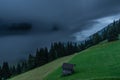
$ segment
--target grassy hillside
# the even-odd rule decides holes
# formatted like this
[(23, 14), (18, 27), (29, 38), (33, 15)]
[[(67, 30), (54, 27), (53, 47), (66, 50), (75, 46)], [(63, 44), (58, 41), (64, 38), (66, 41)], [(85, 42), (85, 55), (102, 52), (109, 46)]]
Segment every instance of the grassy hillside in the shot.
[(116, 41), (116, 42), (107, 43), (103, 44), (100, 44), (96, 46), (90, 48), (84, 51), (79, 53), (68, 62), (76, 64), (75, 69), (75, 74), (68, 76), (64, 76), (66, 77), (60, 76), (62, 75), (62, 71), (60, 66), (57, 70), (56, 70), (50, 74), (45, 78), (43, 79), (46, 80), (120, 80), (120, 41)]
[(35, 69), (20, 75), (10, 79), (8, 80), (43, 80), (44, 76), (45, 77), (53, 71), (55, 70), (63, 64), (61, 63), (67, 62), (75, 55), (71, 55), (71, 56), (64, 57), (54, 61), (43, 66), (39, 68), (37, 68)]
[[(9, 80), (120, 80), (120, 41), (115, 41), (117, 42), (106, 43), (102, 43), (96, 46), (94, 46), (84, 51), (77, 54), (62, 58), (45, 65), (39, 68), (37, 68), (35, 69), (20, 75), (15, 77)], [(62, 71), (61, 67), (62, 63), (67, 62), (69, 61), (71, 63), (76, 64), (75, 69), (75, 73), (72, 75), (63, 77), (62, 75)]]

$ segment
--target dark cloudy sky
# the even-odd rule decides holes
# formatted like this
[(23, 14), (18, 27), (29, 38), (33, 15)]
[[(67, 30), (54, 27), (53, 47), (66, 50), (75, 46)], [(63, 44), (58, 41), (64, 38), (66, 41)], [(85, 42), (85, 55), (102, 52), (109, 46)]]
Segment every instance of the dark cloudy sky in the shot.
[[(41, 47), (50, 45), (51, 42), (58, 41), (79, 41), (84, 39), (95, 32), (101, 29), (114, 20), (119, 19), (120, 15), (120, 0), (0, 0), (0, 24), (4, 23), (15, 22), (29, 22), (33, 24), (33, 28), (31, 32), (30, 32), (26, 35), (9, 35), (0, 37), (0, 63), (4, 60), (8, 60), (11, 62), (15, 62), (13, 61), (19, 60), (26, 57), (29, 53), (33, 53), (36, 49), (37, 47)], [(53, 25), (55, 24), (59, 25), (59, 31), (55, 32), (52, 31), (52, 25)], [(11, 59), (10, 60), (9, 56), (15, 56)], [(0, 26), (0, 27), (4, 27), (2, 26)]]

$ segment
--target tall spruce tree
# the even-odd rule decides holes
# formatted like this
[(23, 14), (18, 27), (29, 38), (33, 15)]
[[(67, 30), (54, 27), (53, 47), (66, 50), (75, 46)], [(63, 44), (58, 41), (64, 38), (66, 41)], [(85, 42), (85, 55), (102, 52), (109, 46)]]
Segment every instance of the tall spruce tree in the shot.
[(2, 70), (0, 65), (0, 80), (2, 80)]
[(118, 27), (118, 32), (120, 35), (120, 19), (119, 19), (117, 27)]
[(48, 54), (49, 54), (48, 50), (45, 46), (44, 50), (45, 58), (45, 63), (48, 63), (49, 62), (49, 58)]
[(109, 42), (113, 41), (118, 40), (118, 35), (119, 37), (118, 33), (115, 22), (114, 21), (113, 26), (109, 26), (108, 29), (107, 38), (108, 42)]
[(13, 65), (10, 70), (11, 70), (11, 72), (12, 76), (16, 75), (16, 67)]
[(34, 68), (35, 68), (35, 57), (33, 55), (29, 54), (28, 63), (28, 69), (30, 70)]
[(8, 63), (9, 62), (4, 62), (2, 68), (2, 77), (5, 79), (10, 78), (11, 75), (10, 70)]
[(53, 60), (57, 59), (57, 54), (54, 48), (54, 46), (52, 42), (49, 52), (49, 61), (53, 61)]
[(21, 71), (24, 72), (28, 71), (28, 66), (26, 61), (23, 61), (21, 67)]
[(46, 56), (44, 48), (41, 48), (40, 51), (37, 51), (35, 59), (36, 66), (39, 67), (37, 66), (41, 66), (45, 64), (46, 64)]
[(93, 42), (93, 46), (94, 45), (98, 44), (101, 40), (101, 36), (97, 33), (95, 33), (92, 38)]
[(78, 45), (79, 51), (81, 51), (85, 49), (86, 47), (84, 43), (83, 42)]
[(106, 27), (102, 32), (101, 37), (102, 41), (107, 39), (107, 33), (108, 29)]
[(73, 48), (74, 49), (73, 43), (72, 42), (68, 42), (66, 48), (66, 54), (69, 55), (73, 54), (74, 52)]
[(22, 68), (20, 64), (18, 63), (16, 68), (16, 72), (17, 74), (21, 74), (22, 72)]

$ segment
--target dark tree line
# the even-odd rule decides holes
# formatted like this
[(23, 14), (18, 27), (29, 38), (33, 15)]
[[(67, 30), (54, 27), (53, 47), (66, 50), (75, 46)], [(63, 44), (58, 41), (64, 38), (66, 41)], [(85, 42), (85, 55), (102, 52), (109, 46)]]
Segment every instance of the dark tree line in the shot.
[(69, 42), (65, 43), (59, 42), (52, 43), (50, 49), (49, 49), (45, 47), (46, 48), (41, 48), (36, 50), (36, 54), (34, 56), (31, 54), (30, 53), (27, 60), (17, 64), (17, 65), (10, 67), (12, 66), (9, 66), (7, 62), (4, 62), (2, 66), (0, 68), (0, 80), (3, 78), (6, 79), (11, 77), (12, 76), (13, 76), (23, 73), (27, 71), (43, 65), (48, 63), (52, 61), (61, 57), (71, 55), (78, 52), (82, 51), (90, 47), (100, 43), (102, 41), (107, 40), (109, 42), (114, 41), (119, 39), (120, 29), (120, 20), (118, 21), (114, 21), (114, 22), (103, 29), (92, 35), (87, 39), (86, 40), (79, 43), (80, 44), (73, 42)]
[(10, 69), (8, 63), (6, 62), (4, 62), (2, 67), (0, 67), (0, 80), (2, 80), (2, 78), (6, 79), (10, 77), (11, 75)]
[(118, 40), (119, 39), (120, 27), (120, 20), (116, 22), (114, 21), (112, 25), (109, 25), (107, 31), (108, 29), (108, 36), (107, 37), (109, 42), (112, 41)]
[(75, 53), (80, 51), (81, 50), (85, 48), (82, 48), (82, 44), (81, 47), (79, 44), (79, 46), (75, 43), (71, 42), (65, 43), (57, 42), (59, 43), (52, 43), (50, 48), (48, 51), (48, 48), (41, 48), (36, 50), (36, 55), (34, 56), (30, 54), (29, 55), (27, 60), (20, 63), (15, 66), (9, 66), (7, 62), (4, 62), (2, 67), (0, 69), (0, 74), (3, 76), (0, 76), (0, 80), (2, 78), (6, 79), (11, 77), (12, 76), (13, 76), (23, 73), (27, 71), (43, 65), (52, 61), (61, 57), (71, 55)]

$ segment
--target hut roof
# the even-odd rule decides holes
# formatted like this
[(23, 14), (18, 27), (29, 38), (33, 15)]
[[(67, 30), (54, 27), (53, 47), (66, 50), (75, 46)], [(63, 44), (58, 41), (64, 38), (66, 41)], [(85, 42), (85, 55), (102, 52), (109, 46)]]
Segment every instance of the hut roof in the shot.
[(65, 69), (73, 69), (75, 65), (73, 64), (67, 63), (63, 63), (62, 68)]

